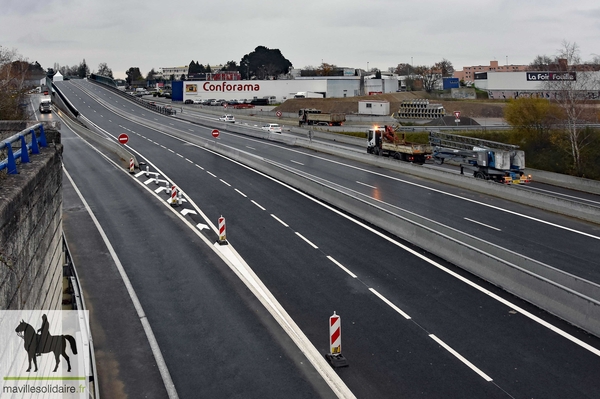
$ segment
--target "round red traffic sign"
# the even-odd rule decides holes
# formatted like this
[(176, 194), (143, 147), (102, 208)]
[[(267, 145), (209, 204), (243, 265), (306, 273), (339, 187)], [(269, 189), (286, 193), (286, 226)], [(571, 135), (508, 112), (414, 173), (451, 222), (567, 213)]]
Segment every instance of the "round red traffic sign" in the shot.
[(123, 133), (118, 136), (118, 141), (122, 144), (126, 144), (128, 141), (128, 135), (124, 133)]
[(282, 116), (282, 112), (281, 111), (277, 111), (276, 114), (277, 117), (281, 117)]
[(211, 133), (214, 138), (217, 138), (218, 137), (220, 132), (219, 131), (218, 129), (213, 129)]

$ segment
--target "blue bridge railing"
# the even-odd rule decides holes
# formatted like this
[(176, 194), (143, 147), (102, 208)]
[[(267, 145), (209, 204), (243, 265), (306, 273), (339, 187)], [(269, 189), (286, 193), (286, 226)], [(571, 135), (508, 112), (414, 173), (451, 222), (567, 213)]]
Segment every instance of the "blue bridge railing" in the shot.
[[(40, 147), (47, 147), (47, 143), (44, 131), (43, 125), (39, 123), (12, 136), (0, 142), (0, 152), (6, 153), (6, 159), (0, 160), (0, 171), (7, 169), (7, 174), (17, 174), (16, 161), (20, 159), (21, 163), (26, 163), (30, 162), (29, 157), (29, 151), (33, 154), (40, 154)], [(16, 145), (21, 147), (17, 150), (13, 151), (12, 146), (14, 142), (21, 142)]]

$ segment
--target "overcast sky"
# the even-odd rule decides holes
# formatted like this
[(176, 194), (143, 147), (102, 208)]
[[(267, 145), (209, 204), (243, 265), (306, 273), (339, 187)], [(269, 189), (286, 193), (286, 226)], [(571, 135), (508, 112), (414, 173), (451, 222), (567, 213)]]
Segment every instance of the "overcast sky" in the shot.
[(15, 50), (30, 62), (37, 61), (46, 69), (55, 65), (77, 65), (84, 59), (93, 72), (104, 61), (117, 77), (125, 77), (124, 72), (131, 66), (139, 67), (144, 76), (152, 68), (188, 65), (191, 60), (204, 64), (217, 65), (232, 60), (237, 62), (260, 45), (279, 50), (297, 68), (319, 65), (323, 62), (350, 68), (377, 68), (385, 70), (400, 63), (431, 65), (445, 58), (458, 70), (470, 65), (488, 65), (492, 59), (502, 64), (528, 64), (538, 55), (555, 56), (565, 41), (578, 44), (582, 61), (591, 60), (596, 54), (600, 55), (600, 0), (414, 0), (302, 0), (225, 0), (1, 0), (0, 25), (0, 46)]

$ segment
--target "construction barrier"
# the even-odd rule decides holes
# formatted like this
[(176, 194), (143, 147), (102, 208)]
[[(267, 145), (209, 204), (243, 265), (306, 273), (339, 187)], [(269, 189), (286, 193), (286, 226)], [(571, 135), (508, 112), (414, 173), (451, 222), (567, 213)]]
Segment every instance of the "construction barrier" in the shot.
[(219, 244), (224, 245), (222, 244), (227, 244), (226, 235), (226, 227), (225, 218), (221, 216), (220, 216), (218, 220), (219, 232)]
[(342, 355), (341, 346), (341, 318), (334, 310), (334, 314), (329, 318), (329, 341), (330, 353), (327, 354), (326, 357), (329, 362), (334, 368), (343, 367), (347, 367), (349, 364), (346, 358)]
[(178, 195), (178, 191), (175, 185), (174, 184), (171, 188), (170, 195), (170, 204), (173, 205), (177, 205), (178, 203), (177, 197)]
[(330, 318), (330, 354), (333, 355), (341, 354), (341, 319), (338, 315), (337, 316), (335, 310), (334, 313)]

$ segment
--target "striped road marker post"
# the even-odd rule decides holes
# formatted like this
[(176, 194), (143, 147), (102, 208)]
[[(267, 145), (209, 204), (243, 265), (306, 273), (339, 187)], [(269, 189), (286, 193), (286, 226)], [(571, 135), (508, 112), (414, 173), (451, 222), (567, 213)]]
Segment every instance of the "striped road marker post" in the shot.
[(170, 196), (171, 194), (170, 200), (170, 204), (173, 206), (178, 204), (177, 197), (177, 191), (178, 191), (175, 185), (174, 184), (171, 188)]
[(336, 368), (341, 367), (345, 367), (349, 366), (347, 359), (342, 355), (341, 346), (341, 318), (334, 310), (334, 314), (329, 318), (329, 341), (330, 353), (326, 354), (326, 359), (328, 360), (332, 367)]
[(218, 220), (219, 230), (219, 238), (218, 243), (221, 245), (227, 245), (228, 243), (226, 237), (226, 227), (225, 218), (221, 215)]
[(134, 173), (135, 172), (135, 168), (134, 159), (132, 158), (130, 158), (129, 167), (130, 173)]

